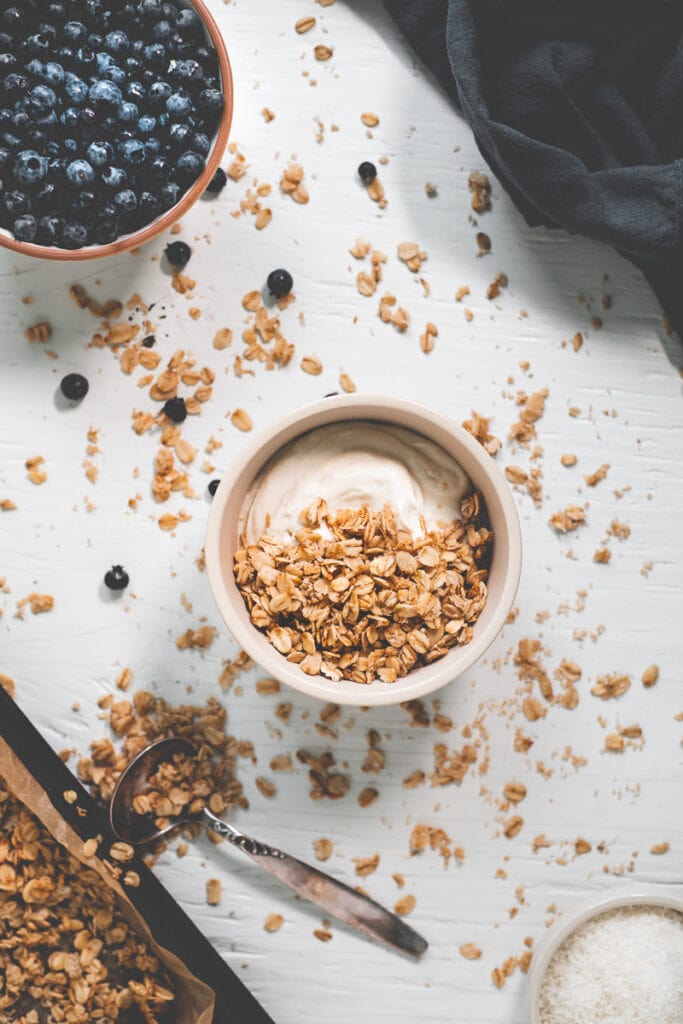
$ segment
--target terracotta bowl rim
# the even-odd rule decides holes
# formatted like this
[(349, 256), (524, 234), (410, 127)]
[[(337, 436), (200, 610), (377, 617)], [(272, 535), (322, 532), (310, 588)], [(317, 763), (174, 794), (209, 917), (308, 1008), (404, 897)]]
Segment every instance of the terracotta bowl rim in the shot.
[(121, 236), (114, 241), (105, 245), (94, 245), (74, 250), (22, 242), (15, 239), (7, 229), (0, 228), (0, 246), (24, 256), (63, 262), (80, 262), (108, 257), (138, 248), (160, 234), (183, 217), (205, 191), (219, 166), (227, 146), (234, 109), (234, 85), (231, 65), (226, 45), (217, 23), (204, 0), (183, 0), (193, 7), (199, 15), (215, 49), (219, 64), (224, 101), (223, 110), (210, 155), (202, 174), (176, 205), (159, 217), (135, 232)]
[[(516, 596), (521, 573), (522, 545), (518, 513), (507, 482), (492, 458), (476, 440), (453, 420), (421, 404), (388, 396), (355, 394), (322, 399), (291, 412), (253, 436), (231, 462), (212, 501), (206, 531), (205, 560), (210, 587), (220, 615), (231, 634), (252, 659), (271, 676), (301, 692), (325, 701), (356, 706), (374, 706), (400, 703), (424, 696), (446, 685), (467, 671), (488, 649), (504, 626)], [(402, 678), (395, 683), (362, 685), (350, 682), (333, 683), (322, 676), (307, 676), (296, 665), (290, 664), (246, 618), (243, 601), (232, 576), (225, 571), (224, 522), (233, 489), (248, 487), (272, 453), (296, 436), (334, 419), (334, 412), (339, 412), (339, 419), (387, 419), (430, 437), (427, 425), (435, 431), (447, 434), (453, 445), (477, 469), (472, 482), (481, 490), (483, 480), (498, 509), (498, 524), (490, 523), (500, 536), (502, 579), (495, 597), (491, 615), (467, 646), (454, 648), (445, 657)], [(268, 455), (261, 454), (267, 445)]]

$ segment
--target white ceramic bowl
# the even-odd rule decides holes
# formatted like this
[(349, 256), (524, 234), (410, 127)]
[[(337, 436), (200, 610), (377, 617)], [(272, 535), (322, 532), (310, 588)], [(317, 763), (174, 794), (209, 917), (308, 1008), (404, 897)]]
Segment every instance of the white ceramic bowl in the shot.
[[(297, 410), (251, 439), (225, 472), (212, 503), (205, 547), (206, 565), (212, 592), (222, 618), (239, 644), (269, 675), (300, 691), (328, 702), (361, 706), (393, 704), (421, 697), (442, 687), (467, 670), (485, 652), (501, 630), (515, 600), (521, 568), (521, 534), (515, 505), (504, 477), (492, 459), (468, 433), (445, 416), (408, 401), (381, 396), (350, 395), (327, 398)], [(257, 475), (268, 460), (285, 445), (306, 432), (331, 423), (358, 419), (379, 421), (410, 429), (438, 444), (459, 463), (483, 497), (494, 538), (486, 607), (474, 627), (474, 637), (468, 645), (453, 648), (441, 660), (414, 670), (391, 685), (380, 681), (365, 685), (347, 681), (334, 682), (320, 675), (308, 676), (298, 666), (287, 661), (252, 623), (233, 576), (233, 558), (239, 544), (239, 523), (244, 500)]]
[(550, 962), (560, 947), (570, 935), (592, 918), (611, 910), (640, 906), (656, 906), (683, 912), (683, 893), (674, 891), (673, 887), (638, 885), (615, 891), (604, 891), (579, 901), (547, 930), (535, 949), (528, 977), (529, 1015), (530, 1024), (541, 1024), (540, 1009), (540, 996), (543, 979)]

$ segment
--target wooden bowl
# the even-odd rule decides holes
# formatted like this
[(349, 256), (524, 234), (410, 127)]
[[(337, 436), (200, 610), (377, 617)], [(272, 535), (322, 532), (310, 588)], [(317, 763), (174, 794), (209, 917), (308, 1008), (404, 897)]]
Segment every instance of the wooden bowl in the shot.
[(175, 206), (144, 227), (130, 234), (121, 236), (113, 242), (105, 245), (94, 245), (72, 250), (17, 241), (6, 229), (0, 228), (0, 245), (23, 255), (44, 259), (62, 261), (77, 261), (92, 260), (119, 254), (141, 246), (160, 234), (183, 217), (205, 191), (218, 168), (227, 146), (234, 108), (234, 95), (232, 71), (226, 46), (219, 28), (204, 0), (185, 0), (186, 4), (194, 9), (202, 21), (206, 33), (216, 52), (219, 66), (224, 102), (220, 121), (206, 166), (202, 174)]

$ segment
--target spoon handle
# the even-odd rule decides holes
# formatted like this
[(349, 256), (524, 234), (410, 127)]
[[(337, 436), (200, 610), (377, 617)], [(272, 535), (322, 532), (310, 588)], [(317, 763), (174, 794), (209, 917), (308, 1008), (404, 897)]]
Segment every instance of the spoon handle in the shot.
[(428, 947), (427, 942), (398, 916), (390, 912), (368, 897), (315, 868), (269, 845), (258, 841), (205, 810), (203, 820), (207, 827), (246, 853), (258, 864), (304, 898), (317, 905), (330, 914), (368, 936), (420, 959)]

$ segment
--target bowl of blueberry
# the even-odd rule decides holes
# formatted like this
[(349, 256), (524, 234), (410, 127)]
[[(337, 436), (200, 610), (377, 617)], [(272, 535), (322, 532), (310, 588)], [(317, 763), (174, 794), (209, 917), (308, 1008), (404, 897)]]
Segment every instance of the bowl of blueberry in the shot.
[(98, 258), (138, 247), (182, 217), (204, 191), (219, 191), (225, 179), (219, 165), (227, 144), (233, 107), (233, 85), (228, 54), (218, 26), (202, 0), (11, 0), (0, 11), (0, 245), (28, 255), (63, 260)]

